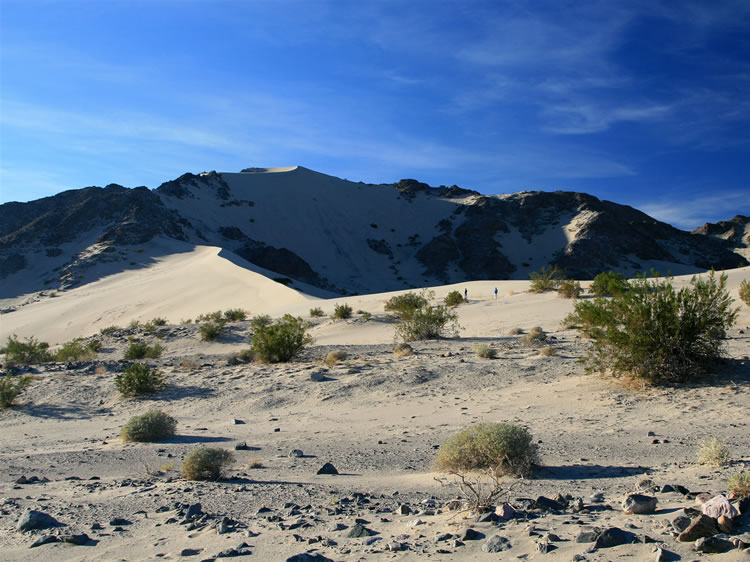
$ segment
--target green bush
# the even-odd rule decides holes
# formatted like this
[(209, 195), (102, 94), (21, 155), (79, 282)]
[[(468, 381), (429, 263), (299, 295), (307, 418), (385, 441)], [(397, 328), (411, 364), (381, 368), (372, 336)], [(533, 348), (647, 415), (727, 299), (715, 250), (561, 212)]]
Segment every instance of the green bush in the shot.
[(199, 326), (200, 339), (203, 341), (213, 341), (217, 339), (222, 335), (225, 325), (223, 321), (219, 322), (210, 321), (204, 323)]
[(167, 322), (165, 318), (157, 317), (147, 322), (142, 326), (147, 333), (151, 334), (155, 332), (157, 327), (165, 326)]
[(311, 317), (323, 317), (325, 314), (323, 310), (319, 307), (314, 307), (310, 309), (309, 313)]
[(45, 342), (41, 342), (32, 337), (27, 338), (25, 342), (19, 341), (15, 334), (8, 337), (5, 347), (0, 348), (0, 353), (4, 354), (6, 362), (27, 365), (50, 362), (54, 359), (53, 355), (48, 351), (49, 344)]
[(113, 325), (102, 328), (99, 333), (102, 335), (113, 335), (121, 329), (117, 326)]
[(741, 498), (750, 497), (750, 472), (741, 472), (729, 476), (728, 481), (728, 490), (734, 498)]
[(254, 332), (265, 329), (273, 323), (272, 318), (268, 315), (258, 315), (251, 320), (250, 325), (252, 331)]
[(385, 311), (390, 312), (402, 319), (409, 316), (418, 309), (428, 304), (428, 300), (425, 294), (417, 294), (411, 292), (391, 297), (384, 306)]
[(124, 359), (128, 360), (132, 360), (148, 358), (153, 359), (160, 357), (164, 349), (158, 342), (151, 346), (150, 346), (145, 342), (132, 341), (125, 351)]
[(211, 313), (202, 314), (196, 317), (195, 321), (196, 323), (203, 322), (221, 322), (223, 318), (223, 313), (219, 310)]
[(63, 345), (55, 354), (55, 360), (60, 362), (71, 361), (78, 361), (91, 360), (96, 357), (96, 353), (101, 349), (101, 343), (97, 340), (93, 340), (89, 343), (84, 345), (82, 339), (78, 338)]
[(556, 265), (552, 266), (542, 266), (539, 272), (530, 272), (531, 283), (528, 291), (536, 293), (548, 291), (557, 290), (565, 277), (564, 271)]
[(580, 296), (583, 291), (581, 287), (579, 282), (574, 280), (567, 279), (562, 281), (561, 281), (557, 291), (559, 296), (563, 298), (576, 299)]
[(334, 308), (333, 318), (338, 319), (347, 319), (351, 317), (353, 311), (352, 307), (346, 304), (337, 304)]
[(359, 311), (361, 317), (365, 322), (370, 320), (372, 318), (372, 314), (368, 311)]
[(453, 290), (447, 294), (444, 300), (444, 304), (447, 306), (455, 307), (465, 302), (463, 295), (457, 290)]
[(175, 419), (159, 410), (153, 409), (141, 415), (131, 417), (121, 431), (120, 436), (123, 441), (142, 442), (152, 442), (166, 439), (175, 435), (177, 423)]
[(627, 291), (628, 283), (622, 274), (617, 273), (613, 271), (603, 272), (596, 275), (589, 291), (594, 295), (600, 297), (620, 295)]
[(479, 358), (492, 359), (497, 359), (497, 353), (496, 349), (489, 346), (485, 344), (475, 344), (472, 348), (474, 352)]
[(32, 380), (31, 375), (20, 376), (14, 375), (9, 372), (3, 376), (0, 376), (0, 407), (7, 408), (12, 405), (16, 397), (22, 393), (30, 384)]
[(542, 328), (537, 326), (532, 328), (528, 333), (521, 335), (519, 341), (523, 344), (529, 346), (533, 346), (541, 344), (545, 342), (547, 338), (547, 335)]
[(193, 450), (185, 457), (181, 470), (181, 474), (184, 479), (194, 481), (205, 481), (203, 480), (215, 481), (221, 478), (225, 466), (233, 460), (233, 455), (229, 451), (219, 448), (209, 448), (201, 446)]
[(228, 364), (232, 365), (243, 364), (252, 362), (255, 358), (255, 352), (251, 349), (245, 349), (231, 356), (228, 361)]
[(146, 364), (140, 363), (134, 363), (126, 368), (122, 374), (116, 376), (115, 381), (116, 387), (123, 397), (136, 397), (151, 394), (165, 387), (166, 384), (160, 372), (154, 369), (149, 368)]
[(229, 322), (238, 322), (246, 320), (247, 315), (246, 311), (241, 309), (229, 309), (224, 311), (224, 319)]
[(726, 331), (735, 321), (738, 311), (731, 308), (732, 300), (726, 289), (726, 274), (717, 279), (712, 271), (707, 278), (693, 277), (690, 286), (675, 291), (669, 278), (651, 280), (643, 276), (630, 283), (628, 291), (611, 299), (597, 298), (590, 302), (577, 302), (572, 317), (582, 332), (593, 340), (585, 360), (587, 371), (611, 372), (613, 376), (629, 375), (653, 384), (682, 382), (705, 372), (706, 367), (721, 356)]
[(740, 283), (739, 290), (739, 297), (746, 305), (750, 306), (750, 283), (748, 280), (744, 280)]
[(450, 335), (457, 335), (459, 329), (457, 312), (444, 305), (434, 305), (425, 304), (402, 317), (395, 329), (396, 336), (405, 341), (409, 341), (440, 338)]
[(441, 471), (459, 473), (490, 469), (499, 475), (528, 476), (538, 461), (538, 451), (531, 434), (526, 428), (505, 423), (480, 423), (469, 427), (448, 439), (440, 446), (435, 461), (436, 468)]
[(259, 322), (252, 336), (252, 349), (258, 358), (265, 362), (272, 363), (285, 362), (290, 360), (314, 340), (307, 333), (310, 324), (300, 318), (286, 314), (283, 318), (274, 323)]

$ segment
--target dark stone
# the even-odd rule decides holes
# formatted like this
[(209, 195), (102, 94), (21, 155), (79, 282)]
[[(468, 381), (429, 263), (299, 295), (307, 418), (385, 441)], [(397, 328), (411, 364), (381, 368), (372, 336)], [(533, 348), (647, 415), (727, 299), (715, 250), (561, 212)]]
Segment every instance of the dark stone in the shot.
[(373, 531), (367, 528), (363, 525), (359, 523), (354, 525), (346, 536), (349, 538), (360, 538), (370, 536), (375, 534)]
[(478, 540), (485, 538), (485, 534), (477, 531), (471, 528), (467, 528), (461, 535), (459, 540), (463, 541)]
[(557, 501), (551, 499), (544, 496), (539, 496), (535, 501), (535, 508), (545, 511), (561, 511), (565, 509), (565, 506), (561, 503)]
[(201, 515), (202, 513), (202, 507), (200, 503), (196, 503), (190, 505), (187, 510), (185, 515), (185, 519), (190, 520)]
[(624, 531), (616, 527), (612, 527), (603, 531), (596, 540), (592, 549), (609, 548), (614, 547), (619, 545), (632, 543), (636, 537), (632, 532)]
[(59, 538), (53, 535), (44, 535), (39, 538), (33, 542), (30, 546), (30, 548), (35, 548), (43, 545), (52, 543), (56, 542), (60, 542)]
[(683, 542), (692, 542), (700, 538), (711, 536), (718, 534), (719, 530), (714, 519), (701, 513), (690, 525), (687, 529), (680, 533), (678, 537), (678, 541)]
[(327, 557), (319, 553), (301, 553), (287, 558), (285, 562), (334, 562), (334, 560)]
[(180, 551), (180, 556), (186, 557), (189, 556), (194, 556), (199, 554), (203, 551), (201, 549), (186, 548)]
[(622, 503), (622, 509), (625, 514), (651, 514), (655, 512), (657, 504), (657, 499), (656, 497), (639, 494), (628, 494)]
[(75, 545), (81, 546), (86, 544), (91, 541), (90, 537), (84, 533), (79, 534), (63, 535), (60, 538), (63, 542)]
[(671, 523), (674, 530), (680, 533), (682, 532), (690, 526), (692, 522), (691, 518), (685, 515), (680, 515), (673, 519)]
[(492, 553), (496, 553), (505, 551), (513, 548), (508, 539), (499, 535), (494, 535), (483, 544), (482, 549), (483, 552)]
[(576, 543), (592, 543), (596, 541), (598, 537), (602, 534), (602, 530), (598, 528), (592, 528), (590, 529), (582, 529), (579, 534), (576, 538)]
[(554, 545), (550, 543), (546, 542), (538, 542), (540, 543), (536, 543), (536, 549), (539, 553), (544, 554), (546, 554), (558, 548)]
[(724, 553), (734, 548), (733, 542), (717, 536), (711, 536), (709, 537), (704, 537), (696, 540), (695, 546), (695, 550), (699, 552), (712, 554), (717, 553)]
[(133, 523), (132, 522), (124, 518), (116, 517), (109, 521), (109, 525), (114, 527), (115, 526), (125, 526), (130, 525)]
[(16, 526), (16, 530), (23, 532), (36, 529), (44, 529), (62, 526), (64, 525), (58, 521), (53, 517), (43, 512), (34, 510), (27, 510), (19, 519)]
[(334, 475), (338, 475), (339, 473), (338, 471), (332, 463), (326, 462), (317, 472), (317, 474)]

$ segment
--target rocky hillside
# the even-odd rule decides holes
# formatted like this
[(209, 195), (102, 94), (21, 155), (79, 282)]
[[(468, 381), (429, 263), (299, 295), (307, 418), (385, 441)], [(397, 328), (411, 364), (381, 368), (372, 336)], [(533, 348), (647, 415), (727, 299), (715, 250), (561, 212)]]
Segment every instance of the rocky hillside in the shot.
[(136, 255), (152, 256), (148, 246), (159, 236), (195, 245), (218, 246), (237, 255), (248, 268), (259, 270), (286, 284), (305, 283), (335, 294), (367, 293), (484, 279), (527, 279), (529, 272), (551, 263), (563, 267), (571, 277), (587, 279), (608, 268), (630, 274), (652, 268), (677, 274), (711, 268), (724, 269), (749, 265), (742, 252), (748, 245), (748, 217), (740, 217), (688, 233), (658, 221), (630, 207), (571, 192), (524, 192), (490, 197), (455, 186), (434, 188), (414, 180), (378, 185), (350, 182), (300, 167), (279, 169), (250, 168), (238, 173), (186, 174), (153, 190), (143, 187), (128, 189), (115, 184), (69, 191), (28, 203), (8, 203), (0, 206), (0, 275), (3, 298), (45, 289), (61, 290), (86, 283), (107, 274), (145, 265)]

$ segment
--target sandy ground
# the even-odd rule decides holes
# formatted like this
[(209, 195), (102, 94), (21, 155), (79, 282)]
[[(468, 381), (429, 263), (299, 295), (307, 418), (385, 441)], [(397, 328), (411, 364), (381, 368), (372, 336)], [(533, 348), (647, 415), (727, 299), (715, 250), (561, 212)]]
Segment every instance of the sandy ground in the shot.
[[(670, 521), (694, 503), (695, 492), (723, 493), (728, 475), (750, 468), (750, 366), (750, 309), (743, 307), (727, 343), (728, 360), (709, 378), (690, 385), (651, 390), (634, 389), (584, 372), (579, 361), (587, 344), (573, 331), (560, 328), (573, 303), (553, 294), (529, 295), (526, 282), (477, 282), (435, 289), (436, 297), (467, 288), (470, 302), (458, 308), (462, 330), (457, 338), (415, 343), (415, 356), (393, 356), (394, 326), (382, 311), (389, 294), (317, 300), (264, 279), (249, 283), (253, 303), (223, 287), (197, 303), (167, 296), (186, 291), (188, 267), (162, 282), (162, 274), (149, 270), (160, 282), (131, 287), (153, 303), (165, 298), (164, 308), (130, 309), (119, 317), (107, 307), (112, 299), (90, 285), (51, 299), (41, 299), (0, 317), (4, 335), (24, 325), (51, 326), (37, 337), (58, 343), (114, 323), (124, 327), (105, 337), (96, 361), (35, 367), (33, 384), (12, 409), (0, 412), (0, 559), (107, 560), (206, 559), (244, 542), (253, 559), (275, 561), (309, 550), (335, 560), (435, 560), (520, 559), (653, 560), (656, 544), (686, 560), (703, 558), (690, 543), (677, 543)], [(505, 522), (477, 522), (474, 514), (449, 508), (458, 491), (437, 481), (431, 465), (438, 445), (461, 428), (479, 421), (504, 421), (526, 425), (539, 443), (542, 464), (534, 478), (514, 483), (508, 499), (521, 511), (527, 498), (566, 496), (583, 499), (583, 512), (536, 513)], [(330, 313), (337, 301), (374, 314), (368, 321), (357, 314), (350, 320), (315, 319), (311, 332), (317, 342), (290, 364), (231, 364), (231, 355), (247, 347), (248, 322), (234, 323), (218, 343), (201, 343), (195, 324), (178, 324), (179, 319), (225, 308), (247, 308), (254, 312), (308, 314), (312, 305)], [(122, 400), (113, 383), (130, 336), (156, 342), (155, 336), (124, 328), (130, 319), (170, 318), (160, 337), (166, 353), (151, 362), (166, 375), (170, 386), (148, 399)], [(231, 449), (236, 457), (223, 482), (189, 483), (178, 476), (182, 458), (199, 444)], [(122, 443), (118, 432), (130, 417), (156, 406), (178, 419), (178, 436), (160, 444)], [(619, 500), (647, 476), (656, 485), (681, 484), (694, 494), (658, 493), (658, 510), (652, 515), (623, 515)], [(575, 542), (582, 528), (613, 526), (655, 540), (586, 552), (591, 545)], [(699, 442), (709, 435), (723, 439), (731, 450), (732, 464), (719, 469), (696, 463)], [(539, 325), (547, 331), (557, 355), (543, 356), (508, 333), (513, 328), (527, 329)], [(42, 510), (66, 525), (57, 529), (20, 533), (14, 525), (26, 508)], [(38, 536), (85, 533), (93, 540), (82, 547), (58, 542), (29, 549)], [(513, 548), (498, 554), (483, 553), (480, 547), (494, 534), (507, 538)], [(183, 523), (185, 507), (199, 502), (206, 516), (198, 522)], [(471, 348), (481, 342), (498, 350), (497, 360), (479, 359)], [(328, 368), (322, 361), (333, 348), (347, 351), (348, 360)], [(371, 537), (346, 538), (359, 518), (374, 533)], [(99, 322), (58, 325), (75, 310)], [(747, 269), (730, 272), (730, 290), (735, 297), (740, 281), (750, 276)], [(717, 560), (748, 560), (747, 551), (710, 555)], [(484, 535), (484, 539), (455, 541), (468, 527)], [(340, 475), (316, 475), (323, 463), (333, 462)], [(115, 277), (100, 280), (123, 292), (127, 284)], [(15, 484), (20, 476), (49, 479), (43, 483)], [(216, 280), (232, 279), (232, 268), (216, 272)], [(549, 542), (556, 548), (543, 555), (537, 544)], [(227, 533), (216, 532), (223, 517), (229, 517)], [(408, 549), (394, 552), (386, 548), (395, 541)], [(747, 515), (737, 533), (750, 533)], [(274, 306), (257, 304), (271, 294)], [(312, 373), (326, 374), (322, 382), (311, 380)], [(303, 451), (301, 458), (288, 456), (294, 448)], [(195, 257), (214, 263), (208, 252)], [(111, 524), (116, 516), (130, 523)], [(243, 440), (248, 449), (233, 451)], [(402, 516), (402, 504), (414, 511)]]

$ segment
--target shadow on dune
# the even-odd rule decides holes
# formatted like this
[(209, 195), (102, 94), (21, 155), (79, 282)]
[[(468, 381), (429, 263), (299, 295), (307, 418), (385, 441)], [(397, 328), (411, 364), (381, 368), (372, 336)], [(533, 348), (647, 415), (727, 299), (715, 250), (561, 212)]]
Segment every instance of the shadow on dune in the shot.
[(102, 414), (101, 410), (97, 409), (89, 409), (76, 406), (58, 406), (50, 404), (30, 404), (19, 407), (22, 412), (34, 417), (46, 419), (71, 420), (82, 419), (88, 419), (97, 414)]
[(166, 443), (177, 444), (210, 443), (214, 443), (232, 441), (232, 438), (195, 435), (177, 435), (163, 442)]
[(538, 469), (536, 473), (536, 479), (561, 480), (577, 480), (607, 478), (614, 478), (629, 477), (643, 475), (649, 468), (645, 467), (604, 466), (600, 465), (568, 465), (566, 466), (543, 466)]

